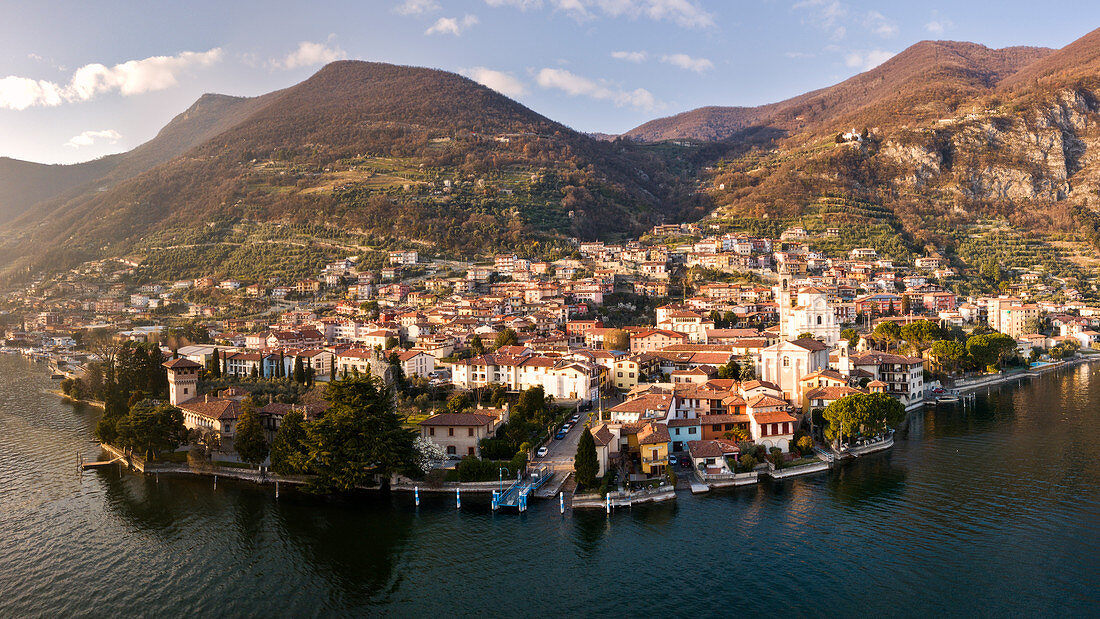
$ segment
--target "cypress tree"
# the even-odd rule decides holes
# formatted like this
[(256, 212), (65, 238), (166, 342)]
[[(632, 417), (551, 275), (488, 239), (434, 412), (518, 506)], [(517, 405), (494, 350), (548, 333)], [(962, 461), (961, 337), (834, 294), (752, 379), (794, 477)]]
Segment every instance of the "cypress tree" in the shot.
[(593, 437), (588, 427), (586, 427), (579, 441), (575, 459), (574, 466), (578, 483), (587, 488), (592, 486), (599, 471), (599, 465)]
[(293, 380), (297, 383), (305, 385), (306, 381), (306, 375), (301, 356), (296, 356), (295, 359)]

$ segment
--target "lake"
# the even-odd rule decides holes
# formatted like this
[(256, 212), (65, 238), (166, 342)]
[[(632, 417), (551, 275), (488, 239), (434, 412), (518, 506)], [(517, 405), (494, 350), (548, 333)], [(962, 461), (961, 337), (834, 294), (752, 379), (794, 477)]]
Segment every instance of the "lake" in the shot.
[(0, 616), (356, 615), (436, 616), (475, 615), (630, 615), (729, 616), (743, 613), (812, 615), (1007, 615), (1100, 614), (1100, 369), (1083, 366), (979, 394), (973, 406), (920, 411), (894, 449), (814, 476), (694, 496), (683, 491), (676, 502), (613, 512), (558, 513), (557, 501), (534, 503), (526, 514), (491, 514), (487, 498), (466, 495), (456, 510), (453, 495), (423, 495), (418, 509), (410, 495), (319, 498), (284, 489), (276, 501), (272, 489), (208, 478), (144, 477), (113, 468), (79, 474), (76, 455), (101, 456), (92, 436), (98, 410), (62, 402), (43, 365), (0, 354)]

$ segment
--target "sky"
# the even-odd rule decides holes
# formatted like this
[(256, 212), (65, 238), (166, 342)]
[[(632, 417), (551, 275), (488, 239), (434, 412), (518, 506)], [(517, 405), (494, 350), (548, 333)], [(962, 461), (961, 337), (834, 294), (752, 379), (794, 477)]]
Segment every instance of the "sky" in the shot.
[(1021, 45), (1062, 47), (1100, 25), (1100, 2), (1048, 0), (1039, 11), (1032, 0), (1003, 0), (997, 3), (936, 0), (909, 2), (852, 0), (369, 0), (307, 3), (192, 0), (185, 2), (79, 2), (0, 0), (0, 156), (50, 163), (75, 163), (130, 149), (155, 136), (157, 131), (206, 92), (252, 97), (302, 81), (330, 61), (347, 58), (431, 67), (462, 73), (555, 120), (582, 131), (621, 133), (649, 120), (706, 105), (757, 105), (780, 100), (838, 82), (871, 68), (918, 41), (932, 39), (973, 41), (994, 48)]

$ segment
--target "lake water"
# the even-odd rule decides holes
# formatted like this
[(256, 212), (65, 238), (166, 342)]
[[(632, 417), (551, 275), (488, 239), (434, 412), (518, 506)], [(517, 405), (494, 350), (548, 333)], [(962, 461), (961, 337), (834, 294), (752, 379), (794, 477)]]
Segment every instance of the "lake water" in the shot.
[(47, 391), (56, 387), (42, 365), (0, 354), (0, 617), (20, 616), (347, 615), (447, 616), (464, 615), (645, 615), (649, 616), (814, 615), (1100, 615), (1100, 369), (1082, 367), (980, 395), (972, 408), (931, 409), (915, 418), (910, 433), (891, 450), (815, 476), (695, 496), (682, 492), (676, 502), (613, 513), (558, 513), (557, 502), (535, 503), (526, 515), (490, 513), (487, 499), (466, 495), (458, 511), (452, 495), (424, 496), (419, 510), (408, 495), (321, 499), (285, 490), (277, 501), (270, 489), (203, 478), (148, 478), (112, 469), (78, 474), (77, 455), (100, 456), (91, 436), (98, 411), (66, 404)]

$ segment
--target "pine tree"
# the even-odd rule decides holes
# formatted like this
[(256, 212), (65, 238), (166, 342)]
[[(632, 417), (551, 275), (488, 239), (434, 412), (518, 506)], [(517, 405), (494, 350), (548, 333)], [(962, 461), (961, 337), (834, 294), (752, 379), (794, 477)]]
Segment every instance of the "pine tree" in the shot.
[(592, 486), (599, 471), (599, 465), (593, 437), (589, 428), (586, 427), (579, 441), (575, 459), (574, 466), (578, 483), (587, 488)]

